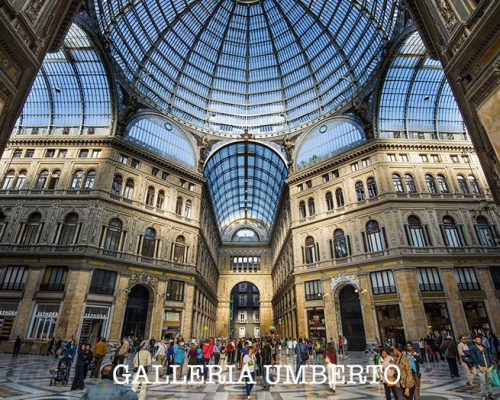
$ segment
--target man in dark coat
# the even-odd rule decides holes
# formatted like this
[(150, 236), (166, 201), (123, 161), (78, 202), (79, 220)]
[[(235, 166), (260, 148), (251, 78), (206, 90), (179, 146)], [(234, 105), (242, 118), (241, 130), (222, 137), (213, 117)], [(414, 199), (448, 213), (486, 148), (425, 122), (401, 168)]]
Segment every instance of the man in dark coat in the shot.
[(22, 343), (22, 341), (20, 337), (21, 336), (17, 336), (17, 337), (14, 344), (12, 356), (16, 358), (20, 350)]
[(263, 380), (264, 384), (263, 385), (263, 390), (270, 390), (269, 373), (270, 375), (269, 367), (267, 368), (265, 367), (273, 365), (272, 354), (272, 350), (270, 342), (266, 340), (263, 345), (261, 353), (261, 357)]
[(85, 345), (81, 345), (76, 356), (75, 374), (71, 388), (71, 390), (84, 390), (84, 374), (85, 352)]

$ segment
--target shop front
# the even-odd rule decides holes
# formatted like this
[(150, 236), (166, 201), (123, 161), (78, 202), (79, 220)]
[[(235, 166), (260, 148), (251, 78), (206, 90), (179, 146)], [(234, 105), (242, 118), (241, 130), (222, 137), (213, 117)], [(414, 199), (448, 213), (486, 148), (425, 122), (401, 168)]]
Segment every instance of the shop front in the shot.
[(80, 343), (87, 343), (93, 345), (102, 337), (106, 337), (109, 323), (110, 306), (100, 305), (86, 305), (79, 339)]
[(400, 308), (398, 304), (388, 304), (386, 305), (378, 305), (375, 307), (380, 337), (383, 344), (406, 343), (403, 322), (401, 316)]
[(324, 310), (322, 309), (313, 309), (311, 310), (307, 310), (308, 326), (308, 338), (326, 338), (326, 330)]
[(162, 337), (168, 339), (173, 339), (181, 334), (181, 322), (182, 312), (178, 310), (165, 310), (163, 323), (162, 330)]

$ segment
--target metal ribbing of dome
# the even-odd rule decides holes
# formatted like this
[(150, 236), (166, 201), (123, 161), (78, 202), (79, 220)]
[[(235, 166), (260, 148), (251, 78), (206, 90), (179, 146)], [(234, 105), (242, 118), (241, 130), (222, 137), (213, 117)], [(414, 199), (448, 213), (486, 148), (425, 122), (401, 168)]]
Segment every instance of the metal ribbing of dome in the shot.
[(271, 135), (307, 122), (335, 109), (351, 98), (366, 82), (379, 63), (382, 47), (392, 34), (396, 11), (395, 0), (264, 0), (257, 1), (208, 0), (95, 0), (95, 10), (101, 31), (109, 41), (114, 59), (128, 82), (157, 108), (198, 126), (226, 135), (238, 135), (246, 128), (252, 133), (259, 136)]

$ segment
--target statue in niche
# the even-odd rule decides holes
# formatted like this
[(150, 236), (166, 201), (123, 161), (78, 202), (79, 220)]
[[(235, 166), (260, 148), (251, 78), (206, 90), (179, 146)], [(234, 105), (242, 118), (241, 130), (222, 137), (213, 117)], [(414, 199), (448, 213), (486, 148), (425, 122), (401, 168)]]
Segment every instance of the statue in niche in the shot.
[(293, 155), (293, 151), (295, 147), (295, 141), (285, 136), (280, 143), (281, 145), (284, 149), (287, 156), (289, 173), (290, 172), (291, 174), (293, 171), (293, 166), (294, 162)]
[(198, 139), (197, 145), (199, 146), (199, 155), (198, 168), (199, 172), (203, 172), (203, 170), (208, 152), (208, 149), (212, 147), (213, 144), (217, 142), (217, 140), (210, 140), (208, 139), (208, 135), (207, 134), (202, 137)]

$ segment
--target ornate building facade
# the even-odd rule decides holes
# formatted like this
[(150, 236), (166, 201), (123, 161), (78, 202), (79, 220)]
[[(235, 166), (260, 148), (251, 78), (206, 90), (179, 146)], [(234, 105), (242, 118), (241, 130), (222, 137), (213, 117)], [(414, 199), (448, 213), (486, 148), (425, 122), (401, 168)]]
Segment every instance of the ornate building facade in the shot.
[[(123, 336), (158, 337), (259, 336), (273, 333), (289, 337), (348, 337), (353, 349), (363, 350), (368, 342), (416, 340), (435, 330), (461, 334), (500, 329), (500, 211), (495, 205), (494, 169), (481, 168), (496, 160), (477, 148), (477, 140), (485, 131), (473, 126), (463, 99), (449, 83), (450, 74), (428, 49), (427, 37), (418, 35), (410, 15), (420, 24), (413, 6), (390, 1), (359, 9), (357, 2), (317, 2), (311, 7), (300, 1), (221, 1), (218, 7), (200, 1), (180, 12), (173, 6), (160, 12), (145, 3), (123, 8), (120, 2), (87, 1), (68, 32), (41, 65), (25, 103), (0, 162), (0, 341), (22, 336), (36, 343), (52, 336), (90, 342), (103, 335), (114, 342)], [(234, 21), (247, 21), (246, 35), (241, 34)], [(15, 101), (10, 99), (8, 119), (12, 119)], [(320, 15), (344, 24), (325, 24)]]

